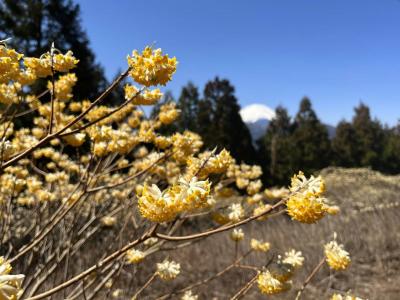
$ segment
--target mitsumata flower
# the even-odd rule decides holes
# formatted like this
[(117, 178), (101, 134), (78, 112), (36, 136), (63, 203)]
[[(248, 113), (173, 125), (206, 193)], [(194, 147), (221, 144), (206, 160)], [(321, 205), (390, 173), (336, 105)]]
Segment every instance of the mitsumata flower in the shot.
[(262, 242), (256, 239), (251, 239), (251, 248), (256, 251), (267, 252), (270, 248), (270, 243), (266, 242)]
[(240, 228), (236, 228), (231, 232), (230, 236), (233, 241), (238, 242), (242, 240), (243, 240), (244, 236), (244, 233), (242, 229)]
[(348, 252), (345, 250), (343, 245), (339, 244), (335, 241), (332, 241), (325, 245), (325, 251), (326, 261), (331, 268), (335, 270), (343, 270), (347, 268), (350, 263), (351, 260)]
[(145, 253), (139, 250), (133, 249), (131, 249), (126, 252), (126, 258), (127, 262), (132, 264), (136, 264), (142, 261), (145, 257)]
[(157, 263), (157, 275), (163, 280), (169, 281), (170, 280), (174, 279), (179, 275), (180, 271), (180, 264), (173, 261), (169, 261), (167, 260), (161, 263)]
[(288, 286), (286, 283), (283, 283), (277, 279), (267, 270), (259, 274), (257, 280), (258, 286), (260, 290), (263, 294), (271, 295), (279, 293), (284, 291), (287, 290)]
[(153, 50), (151, 47), (146, 47), (141, 54), (137, 50), (133, 51), (132, 57), (128, 56), (128, 63), (131, 68), (130, 74), (134, 80), (138, 83), (148, 87), (158, 85), (166, 85), (166, 83), (172, 79), (172, 75), (175, 73), (176, 69), (177, 61), (175, 57), (169, 59), (168, 55), (163, 55), (162, 50), (160, 49)]
[(364, 299), (351, 295), (347, 295), (343, 296), (340, 294), (335, 294), (337, 293), (333, 294), (330, 300), (362, 300)]
[(0, 257), (0, 300), (14, 300), (18, 299), (22, 292), (21, 285), (23, 280), (25, 276), (21, 274), (15, 275), (8, 274), (12, 271), (11, 265), (3, 258), (5, 257)]
[(197, 208), (200, 208), (209, 206), (208, 196), (209, 196), (211, 183), (207, 181), (198, 181), (196, 177), (194, 177), (189, 181), (187, 181), (183, 178), (180, 179), (177, 184), (173, 185), (163, 192), (154, 184), (150, 187), (146, 185), (144, 187), (138, 201), (139, 209), (143, 217), (147, 218), (155, 222), (164, 222), (169, 221), (175, 218), (177, 214), (183, 211), (190, 211)]
[(302, 266), (304, 261), (304, 258), (301, 251), (297, 251), (293, 249), (289, 250), (291, 251), (285, 252), (285, 255), (282, 261), (282, 262), (290, 265), (294, 267), (294, 268), (298, 268)]
[(298, 175), (293, 176), (290, 190), (291, 194), (286, 204), (288, 213), (293, 219), (303, 223), (314, 223), (322, 218), (328, 213), (334, 214), (338, 212), (337, 208), (332, 209), (327, 203), (327, 199), (321, 196), (325, 190), (325, 184), (320, 176), (317, 177), (311, 176), (308, 180), (301, 171)]

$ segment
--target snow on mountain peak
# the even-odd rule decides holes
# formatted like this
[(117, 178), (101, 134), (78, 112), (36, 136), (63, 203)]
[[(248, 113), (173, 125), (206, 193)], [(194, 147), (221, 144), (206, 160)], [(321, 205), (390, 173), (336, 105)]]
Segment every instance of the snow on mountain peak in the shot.
[(261, 104), (253, 104), (246, 106), (240, 110), (240, 114), (242, 119), (245, 123), (254, 123), (260, 120), (268, 120), (268, 121), (272, 120), (275, 116), (275, 111), (269, 107), (265, 105)]

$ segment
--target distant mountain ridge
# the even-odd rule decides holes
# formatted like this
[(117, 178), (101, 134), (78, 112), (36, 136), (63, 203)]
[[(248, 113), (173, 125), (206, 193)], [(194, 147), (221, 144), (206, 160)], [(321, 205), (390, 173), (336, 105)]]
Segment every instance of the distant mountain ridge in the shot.
[[(268, 126), (270, 122), (275, 116), (275, 111), (271, 108), (263, 104), (251, 104), (244, 107), (240, 110), (240, 114), (243, 120), (246, 124), (249, 130), (253, 140), (254, 146), (256, 141), (262, 137), (265, 133)], [(329, 138), (332, 139), (335, 135), (336, 131), (336, 127), (328, 124), (323, 124), (327, 129)]]
[(263, 136), (269, 123), (275, 116), (275, 111), (271, 108), (265, 105), (261, 104), (252, 104), (241, 108), (240, 113), (242, 119), (246, 124), (251, 134), (254, 143), (261, 137)]

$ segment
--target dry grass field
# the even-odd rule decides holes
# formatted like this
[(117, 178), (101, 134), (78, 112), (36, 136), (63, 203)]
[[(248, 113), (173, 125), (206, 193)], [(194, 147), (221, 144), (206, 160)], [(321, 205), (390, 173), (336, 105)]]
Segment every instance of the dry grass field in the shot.
[[(252, 222), (244, 226), (245, 239), (238, 244), (238, 255), (245, 253), (250, 247), (250, 236), (271, 242), (271, 250), (267, 253), (253, 253), (244, 259), (242, 264), (260, 266), (267, 263), (270, 259), (292, 248), (302, 251), (306, 261), (304, 265), (293, 278), (293, 287), (289, 292), (271, 297), (262, 295), (255, 284), (242, 299), (294, 299), (296, 290), (301, 286), (307, 276), (323, 257), (323, 245), (332, 239), (335, 230), (339, 240), (351, 254), (352, 262), (349, 268), (342, 272), (333, 272), (325, 265), (307, 287), (301, 299), (329, 299), (334, 292), (351, 292), (364, 299), (395, 300), (399, 299), (400, 289), (400, 233), (399, 229), (400, 207), (400, 176), (388, 176), (366, 169), (327, 168), (321, 172), (327, 186), (327, 196), (331, 202), (341, 206), (341, 212), (335, 216), (328, 216), (315, 225), (301, 224), (283, 216), (263, 221)], [(235, 243), (229, 239), (229, 231), (206, 238), (199, 243), (166, 243), (161, 246), (161, 250), (149, 256), (140, 265), (111, 264), (103, 274), (94, 273), (79, 284), (53, 296), (53, 299), (60, 299), (71, 294), (72, 290), (80, 291), (90, 286), (92, 278), (97, 277), (96, 285), (103, 287), (109, 276), (113, 281), (112, 287), (90, 295), (81, 292), (78, 297), (71, 299), (130, 299), (154, 272), (155, 264), (167, 257), (181, 263), (181, 273), (174, 281), (168, 282), (156, 280), (140, 295), (139, 299), (181, 299), (182, 295), (170, 293), (213, 276), (231, 264), (235, 257)], [(69, 265), (68, 274), (60, 267), (52, 274), (50, 262), (46, 267), (51, 271), (46, 271), (34, 285), (39, 290), (46, 290), (67, 276), (93, 264), (106, 248), (108, 254), (120, 246), (120, 228), (103, 229), (95, 227), (92, 236), (86, 240), (82, 250), (85, 255), (69, 255), (66, 262), (63, 252), (58, 252), (59, 258), (47, 258), (45, 250), (20, 261), (16, 268), (30, 274), (29, 264), (38, 266), (48, 259), (58, 265), (57, 261), (61, 262), (60, 266)], [(255, 275), (254, 270), (232, 269), (203, 285), (192, 288), (193, 292), (199, 295), (199, 299), (229, 299)], [(186, 223), (176, 234), (194, 233), (215, 226), (208, 216)], [(128, 239), (136, 234), (131, 223), (119, 224), (125, 228), (122, 240)], [(63, 238), (52, 235), (47, 243), (50, 247), (53, 238)], [(128, 206), (122, 211), (129, 211)], [(169, 297), (159, 298), (164, 295)]]
[[(351, 290), (355, 294), (365, 299), (398, 300), (400, 293), (400, 233), (399, 229), (400, 211), (400, 176), (388, 176), (366, 169), (327, 168), (320, 173), (327, 182), (327, 197), (342, 208), (339, 215), (325, 218), (316, 225), (298, 224), (287, 218), (278, 218), (262, 222), (250, 223), (244, 228), (247, 235), (261, 238), (270, 242), (272, 251), (267, 254), (252, 254), (245, 262), (249, 264), (259, 264), (267, 261), (273, 253), (284, 251), (294, 246), (303, 253), (307, 261), (306, 265), (293, 280), (293, 292), (297, 289), (322, 257), (324, 243), (332, 239), (333, 230), (337, 232), (339, 240), (351, 254), (352, 260), (350, 268), (343, 272), (331, 272), (326, 265), (307, 287), (301, 299), (329, 299), (334, 292)], [(153, 299), (174, 288), (178, 289), (186, 286), (191, 282), (195, 283), (202, 278), (212, 276), (231, 263), (235, 254), (233, 242), (229, 241), (228, 232), (207, 239), (200, 248), (194, 244), (173, 253), (172, 258), (178, 261), (187, 261), (182, 266), (184, 275), (169, 285), (161, 282), (143, 294), (143, 299)], [(231, 270), (206, 285), (193, 290), (200, 295), (199, 299), (228, 299), (253, 276), (253, 272)], [(292, 292), (270, 297), (261, 294), (255, 285), (243, 299), (294, 299), (296, 295)], [(246, 251), (249, 247), (249, 238), (239, 243), (239, 251)], [(140, 279), (143, 283), (152, 270), (148, 270), (147, 274), (141, 273)], [(178, 299), (173, 294), (169, 299)]]

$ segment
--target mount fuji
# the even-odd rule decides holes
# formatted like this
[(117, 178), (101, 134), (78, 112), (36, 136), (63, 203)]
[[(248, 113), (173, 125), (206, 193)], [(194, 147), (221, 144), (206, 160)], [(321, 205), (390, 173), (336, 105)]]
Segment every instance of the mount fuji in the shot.
[[(266, 129), (271, 120), (274, 119), (276, 115), (274, 110), (267, 106), (263, 104), (252, 104), (242, 108), (240, 111), (240, 114), (243, 121), (248, 127), (252, 137), (254, 145), (256, 141), (265, 134)], [(324, 124), (327, 130), (329, 138), (332, 139), (335, 135), (336, 131), (336, 127), (328, 124)]]
[(263, 104), (252, 104), (242, 108), (240, 111), (240, 114), (243, 121), (248, 127), (254, 142), (258, 140), (261, 136), (265, 134), (266, 129), (269, 123), (275, 116), (275, 111), (269, 107)]

